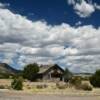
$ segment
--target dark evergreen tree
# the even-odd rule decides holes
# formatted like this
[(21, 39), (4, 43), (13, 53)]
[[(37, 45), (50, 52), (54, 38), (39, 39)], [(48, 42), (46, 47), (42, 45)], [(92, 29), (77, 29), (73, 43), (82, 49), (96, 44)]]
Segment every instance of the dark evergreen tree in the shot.
[(100, 87), (100, 70), (97, 70), (93, 76), (91, 77), (90, 78), (90, 83), (95, 87)]
[(33, 63), (35, 64), (29, 64), (26, 66), (25, 67), (23, 71), (23, 76), (24, 78), (29, 80), (32, 81), (36, 80), (37, 78), (37, 74), (39, 71), (39, 67), (37, 63)]
[(68, 82), (72, 77), (72, 73), (66, 68), (63, 75), (65, 83), (66, 82)]

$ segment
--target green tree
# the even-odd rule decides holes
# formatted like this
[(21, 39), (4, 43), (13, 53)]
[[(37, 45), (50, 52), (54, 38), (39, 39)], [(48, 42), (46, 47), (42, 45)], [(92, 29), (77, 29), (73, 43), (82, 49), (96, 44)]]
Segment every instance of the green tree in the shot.
[(66, 68), (63, 75), (65, 83), (66, 82), (68, 82), (72, 77), (72, 73)]
[(23, 88), (23, 78), (21, 77), (17, 77), (15, 78), (14, 78), (11, 84), (11, 87), (16, 90), (22, 90)]
[(37, 73), (39, 72), (39, 68), (38, 64), (34, 63), (35, 64), (29, 64), (26, 66), (25, 67), (23, 71), (23, 76), (26, 80), (27, 79), (31, 81), (35, 81), (37, 77)]
[(97, 70), (93, 76), (91, 77), (90, 78), (90, 83), (95, 87), (100, 87), (100, 70)]

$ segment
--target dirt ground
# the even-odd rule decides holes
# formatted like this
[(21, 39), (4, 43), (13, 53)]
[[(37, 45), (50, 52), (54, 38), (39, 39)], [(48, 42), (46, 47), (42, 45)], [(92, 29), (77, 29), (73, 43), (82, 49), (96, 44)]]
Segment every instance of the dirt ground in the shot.
[(41, 94), (43, 95), (37, 94), (31, 94), (17, 93), (11, 92), (13, 93), (9, 92), (11, 93), (5, 92), (1, 92), (0, 90), (0, 100), (100, 100), (100, 96), (73, 96), (59, 95), (49, 95)]

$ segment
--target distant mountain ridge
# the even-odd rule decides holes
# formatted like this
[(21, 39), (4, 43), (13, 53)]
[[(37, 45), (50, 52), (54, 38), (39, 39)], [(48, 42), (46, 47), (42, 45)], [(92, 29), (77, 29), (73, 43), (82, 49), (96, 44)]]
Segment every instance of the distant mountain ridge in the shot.
[(13, 68), (9, 65), (5, 63), (0, 63), (0, 75), (1, 73), (4, 74), (15, 74), (19, 72), (21, 72)]

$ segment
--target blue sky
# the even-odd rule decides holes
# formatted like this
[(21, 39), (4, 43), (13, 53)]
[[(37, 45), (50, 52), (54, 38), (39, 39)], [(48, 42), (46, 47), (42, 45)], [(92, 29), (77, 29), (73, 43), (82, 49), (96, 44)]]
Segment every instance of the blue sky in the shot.
[(63, 67), (68, 67), (71, 71), (78, 72), (94, 72), (95, 70), (100, 68), (100, 62), (99, 64), (100, 54), (100, 44), (99, 46), (100, 40), (100, 0), (0, 0), (0, 28), (1, 26), (0, 33), (0, 62), (5, 62), (18, 69), (23, 68), (24, 65), (30, 63), (37, 62), (40, 64), (47, 64), (56, 63)]
[[(53, 25), (57, 24), (61, 24), (63, 22), (68, 23), (73, 26), (79, 21), (82, 21), (82, 25), (91, 24), (95, 25), (96, 27), (100, 26), (100, 22), (98, 21), (100, 17), (100, 13), (99, 10), (96, 10), (90, 17), (85, 19), (86, 18), (81, 18), (75, 14), (75, 11), (74, 13), (72, 5), (70, 5), (68, 4), (68, 0), (41, 0), (43, 1), (37, 0), (19, 0), (21, 1), (17, 0), (0, 0), (3, 3), (7, 3), (11, 6), (7, 7), (12, 11), (16, 13), (18, 13), (24, 16), (28, 16), (26, 17), (32, 20), (44, 20), (49, 24), (53, 24)], [(96, 3), (100, 4), (100, 0), (91, 0), (95, 3)], [(77, 1), (82, 1), (80, 0), (74, 0)]]

